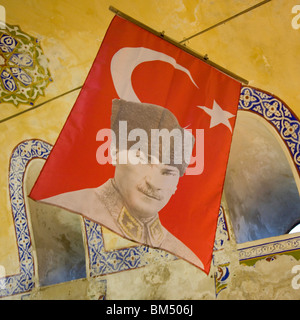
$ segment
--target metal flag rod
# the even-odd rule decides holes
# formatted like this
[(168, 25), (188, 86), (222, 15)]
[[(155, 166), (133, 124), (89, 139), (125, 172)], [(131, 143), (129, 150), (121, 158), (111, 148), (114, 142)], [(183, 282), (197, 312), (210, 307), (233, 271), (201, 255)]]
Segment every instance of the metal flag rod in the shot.
[(240, 16), (257, 8), (271, 1), (272, 0), (267, 0), (263, 1), (240, 12), (224, 20), (223, 20), (216, 24), (201, 31), (187, 38), (185, 38), (181, 41), (178, 43), (183, 43), (195, 37), (200, 35), (217, 27), (231, 20)]
[(209, 65), (217, 69), (227, 75), (235, 79), (245, 85), (249, 82), (245, 79), (239, 76), (227, 69), (219, 65), (208, 59), (206, 55), (204, 56), (187, 47), (186, 46), (181, 44), (175, 40), (169, 37), (163, 32), (159, 32), (155, 30), (135, 19), (120, 11), (111, 5), (108, 9), (117, 15), (131, 22), (144, 29), (161, 38), (175, 46), (186, 52), (199, 59), (203, 61)]

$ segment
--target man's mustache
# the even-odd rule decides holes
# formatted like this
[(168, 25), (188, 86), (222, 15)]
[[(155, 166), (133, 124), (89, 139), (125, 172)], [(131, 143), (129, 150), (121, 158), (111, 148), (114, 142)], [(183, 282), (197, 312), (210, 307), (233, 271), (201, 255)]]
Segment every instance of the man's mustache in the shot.
[(142, 183), (137, 186), (137, 190), (141, 192), (147, 196), (155, 199), (159, 201), (163, 200), (163, 197), (158, 190), (158, 189), (153, 186), (147, 182), (143, 182), (145, 183)]

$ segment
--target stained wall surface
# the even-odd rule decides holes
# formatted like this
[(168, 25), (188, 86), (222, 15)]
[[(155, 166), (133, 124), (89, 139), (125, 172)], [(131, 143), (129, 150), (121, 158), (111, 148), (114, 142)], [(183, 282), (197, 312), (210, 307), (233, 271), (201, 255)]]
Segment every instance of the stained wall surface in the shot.
[[(259, 2), (252, 0), (220, 0), (216, 1), (170, 0), (129, 1), (125, 0), (42, 0), (4, 0), (0, 3), (5, 9), (5, 18), (10, 30), (22, 45), (22, 52), (35, 52), (37, 69), (30, 68), (24, 63), (23, 68), (36, 80), (28, 86), (24, 82), (18, 95), (8, 95), (0, 88), (1, 109), (0, 114), (0, 210), (0, 295), (5, 299), (260, 299), (300, 299), (299, 279), (295, 278), (300, 264), (300, 234), (278, 236), (270, 238), (237, 240), (234, 217), (229, 211), (238, 199), (243, 207), (243, 198), (237, 199), (229, 189), (223, 196), (215, 242), (213, 262), (209, 276), (186, 262), (160, 251), (140, 247), (117, 236), (105, 229), (65, 214), (63, 218), (57, 218), (57, 213), (42, 205), (31, 203), (27, 196), (28, 190), (55, 142), (69, 114), (92, 64), (113, 15), (107, 8), (112, 5), (136, 19), (178, 41), (188, 37)], [(293, 197), (282, 199), (282, 203), (286, 202), (288, 209), (282, 214), (287, 215), (299, 199), (299, 175), (300, 95), (299, 91), (300, 73), (298, 59), (300, 51), (300, 30), (292, 27), (292, 8), (298, 4), (296, 0), (276, 0), (186, 42), (187, 46), (248, 80), (252, 88), (244, 90), (239, 112), (256, 112), (261, 119), (257, 125), (264, 132), (264, 120), (275, 129), (269, 135), (281, 145), (283, 161), (278, 167), (271, 151), (267, 153), (265, 143), (248, 136), (246, 128), (252, 124), (253, 118), (245, 116), (241, 128), (249, 141), (262, 150), (262, 154), (274, 161), (272, 178), (277, 179), (277, 169), (286, 166), (288, 183), (293, 185)], [(270, 95), (279, 106), (276, 110), (266, 109), (264, 91)], [(49, 240), (45, 240), (34, 228), (38, 223), (42, 225)], [(7, 63), (4, 52), (0, 57), (0, 65)], [(38, 160), (40, 164), (31, 163), (33, 152)], [(50, 210), (53, 219), (50, 223), (45, 216)], [(246, 188), (243, 194), (246, 204), (248, 193)], [(61, 227), (55, 228), (53, 224), (56, 219)], [(72, 261), (73, 269), (68, 267), (67, 260)], [(300, 218), (297, 210), (292, 219)], [(61, 259), (57, 259), (56, 250), (60, 251)], [(240, 178), (233, 175), (227, 181)], [(262, 196), (261, 203), (269, 201)], [(15, 44), (6, 44), (7, 49)], [(254, 91), (253, 86), (263, 91)]]

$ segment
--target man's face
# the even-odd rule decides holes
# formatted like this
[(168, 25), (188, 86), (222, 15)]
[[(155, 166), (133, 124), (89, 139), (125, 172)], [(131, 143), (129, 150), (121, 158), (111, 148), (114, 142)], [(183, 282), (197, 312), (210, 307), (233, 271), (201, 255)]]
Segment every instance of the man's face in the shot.
[[(151, 160), (145, 158), (144, 154), (140, 151), (132, 150), (129, 151), (125, 150), (118, 152), (117, 156), (118, 158), (116, 166), (114, 179), (117, 187), (125, 203), (126, 208), (131, 214), (140, 218), (147, 218), (156, 214), (166, 205), (173, 194), (175, 193), (179, 179), (179, 171), (176, 167), (159, 163), (160, 164), (151, 164)], [(120, 164), (120, 158), (124, 158), (122, 162), (128, 162), (125, 164)], [(141, 163), (133, 164), (139, 162)]]

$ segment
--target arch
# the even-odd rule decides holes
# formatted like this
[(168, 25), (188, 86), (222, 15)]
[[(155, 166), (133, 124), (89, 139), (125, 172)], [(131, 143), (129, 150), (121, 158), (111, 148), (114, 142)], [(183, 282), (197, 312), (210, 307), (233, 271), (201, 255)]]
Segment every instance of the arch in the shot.
[[(47, 286), (78, 279), (86, 278), (85, 248), (82, 230), (82, 221), (81, 217), (61, 208), (34, 201), (28, 197), (25, 197), (25, 204), (28, 209), (29, 215), (29, 227), (31, 234), (34, 251), (36, 258), (36, 270), (38, 286)], [(38, 159), (31, 160), (26, 169), (23, 185), (25, 195), (29, 194), (46, 160)]]
[(32, 244), (31, 236), (29, 228), (28, 217), (25, 204), (25, 199), (23, 185), (24, 177), (27, 166), (33, 158), (46, 159), (50, 152), (52, 147), (46, 142), (38, 140), (30, 140), (22, 142), (16, 146), (11, 155), (9, 169), (9, 191), (11, 202), (11, 206), (17, 243), (20, 267), (20, 272), (21, 273), (6, 277), (4, 285), (0, 291), (0, 296), (7, 296), (24, 293), (32, 290), (35, 286), (35, 269)]
[(270, 94), (251, 87), (242, 87), (238, 115), (229, 159), (224, 190), (237, 243), (241, 243), (285, 234), (291, 224), (300, 217), (300, 200), (299, 196), (300, 186), (299, 180), (300, 158), (300, 125), (299, 121), (283, 102)]
[[(28, 208), (26, 202), (26, 197), (24, 187), (24, 179), (27, 167), (32, 160), (38, 159), (46, 160), (51, 152), (52, 145), (44, 141), (36, 139), (21, 141), (14, 149), (10, 158), (9, 175), (9, 191), (11, 202), (11, 207), (17, 242), (20, 267), (20, 273), (18, 274), (7, 276), (1, 280), (0, 293), (0, 297), (22, 294), (32, 291), (35, 287), (39, 286), (35, 253), (35, 249), (33, 243), (33, 235), (31, 231), (31, 226), (30, 215), (27, 214)], [(155, 252), (160, 259), (174, 260), (176, 257), (164, 251), (143, 246), (138, 246), (106, 251), (104, 244), (103, 235), (101, 226), (84, 218), (84, 233), (86, 237), (86, 250), (87, 266), (86, 277), (98, 276), (138, 268), (147, 265), (153, 258)]]

